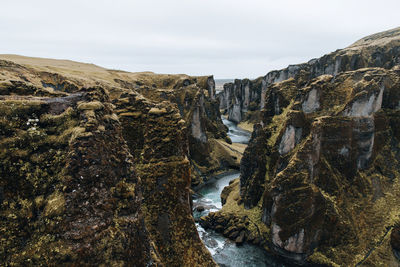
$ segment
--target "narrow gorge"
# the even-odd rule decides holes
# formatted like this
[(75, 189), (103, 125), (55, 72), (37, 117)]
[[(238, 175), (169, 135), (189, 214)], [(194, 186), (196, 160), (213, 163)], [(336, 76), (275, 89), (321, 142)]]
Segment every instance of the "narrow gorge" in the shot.
[(223, 113), (240, 125), (250, 122), (255, 123), (251, 139), (241, 161), (240, 182), (229, 186), (225, 204), (220, 211), (202, 218), (201, 225), (224, 232), (232, 230), (232, 221), (243, 215), (252, 219), (246, 229), (249, 242), (254, 240), (272, 254), (277, 254), (293, 263), (301, 265), (344, 266), (399, 266), (398, 260), (399, 204), (399, 141), (398, 132), (400, 41), (400, 28), (364, 37), (350, 46), (304, 64), (292, 65), (285, 69), (271, 72), (255, 80), (238, 80), (224, 85), (224, 90), (218, 96)]
[(364, 37), (352, 45), (308, 62), (272, 72), (253, 80), (239, 79), (226, 83), (217, 91), (214, 76), (199, 76), (160, 74), (149, 72), (134, 73), (107, 69), (95, 65), (69, 61), (0, 54), (0, 266), (11, 266), (263, 266), (400, 266), (400, 129), (400, 28)]

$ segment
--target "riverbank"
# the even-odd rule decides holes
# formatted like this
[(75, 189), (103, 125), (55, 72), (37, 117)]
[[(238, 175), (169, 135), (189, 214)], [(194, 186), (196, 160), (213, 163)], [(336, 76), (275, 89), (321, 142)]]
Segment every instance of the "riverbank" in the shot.
[[(195, 219), (198, 232), (205, 245), (212, 255), (214, 260), (221, 266), (240, 267), (238, 266), (260, 267), (267, 266), (280, 267), (285, 266), (270, 255), (261, 247), (245, 242), (245, 238), (240, 242), (233, 241), (226, 237), (223, 233), (209, 229), (203, 228), (198, 222), (201, 218), (225, 208), (221, 199), (221, 193), (223, 196), (227, 188), (237, 185), (240, 174), (238, 170), (231, 170), (208, 178), (206, 183), (194, 189), (195, 191), (193, 203), (193, 215)], [(223, 118), (222, 118), (225, 125), (229, 128), (228, 135), (232, 140), (233, 144), (228, 144), (224, 142), (219, 143), (225, 146), (236, 153), (243, 154), (249, 140), (251, 133), (239, 127), (235, 124)]]
[[(233, 241), (225, 237), (222, 233), (209, 229), (205, 229), (198, 223), (196, 223), (197, 229), (201, 238), (205, 245), (212, 255), (214, 260), (221, 266), (237, 267), (241, 266), (258, 267), (265, 267), (269, 266), (276, 267), (281, 267), (286, 266), (279, 262), (262, 248), (248, 243), (243, 243), (239, 246)], [(230, 182), (239, 178), (240, 174), (238, 172), (227, 175), (221, 177), (213, 183), (209, 183), (201, 188), (197, 193), (199, 197), (193, 200), (193, 205), (194, 209), (193, 214), (196, 221), (198, 221), (201, 217), (217, 211), (223, 208), (221, 201), (221, 194), (225, 187), (229, 185)]]

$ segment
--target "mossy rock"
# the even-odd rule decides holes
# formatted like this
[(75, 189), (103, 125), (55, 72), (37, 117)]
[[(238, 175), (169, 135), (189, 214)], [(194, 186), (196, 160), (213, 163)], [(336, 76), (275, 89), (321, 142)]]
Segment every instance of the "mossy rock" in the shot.
[[(46, 202), (43, 213), (45, 217), (51, 217), (63, 215), (64, 212), (66, 207), (65, 199), (62, 193), (58, 191), (55, 191), (54, 193), (49, 196)], [(35, 199), (35, 204), (37, 201), (40, 206), (40, 199)]]

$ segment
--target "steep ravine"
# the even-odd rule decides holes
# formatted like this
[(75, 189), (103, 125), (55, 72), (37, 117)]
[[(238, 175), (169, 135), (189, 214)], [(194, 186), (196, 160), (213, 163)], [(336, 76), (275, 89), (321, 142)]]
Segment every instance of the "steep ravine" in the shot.
[[(280, 255), (292, 262), (305, 265), (342, 266), (400, 266), (399, 259), (400, 185), (400, 133), (399, 129), (400, 101), (400, 27), (364, 38), (350, 46), (304, 64), (290, 66), (280, 71), (274, 71), (255, 81), (239, 80), (224, 86), (224, 93), (219, 95), (224, 113), (237, 122), (248, 119), (256, 120), (254, 131), (241, 161), (240, 181), (236, 181), (223, 191), (225, 205), (217, 212), (211, 213), (200, 220), (201, 225), (231, 236), (233, 229), (244, 226), (247, 240), (260, 246), (271, 253)], [(239, 219), (247, 216), (246, 220)]]
[[(301, 65), (295, 65), (253, 81), (238, 80), (224, 87), (223, 101), (219, 104), (215, 92), (215, 82), (212, 76), (163, 75), (151, 73), (128, 73), (75, 62), (0, 55), (0, 199), (0, 262), (7, 266), (53, 266), (57, 265), (86, 266), (217, 266), (283, 266), (268, 255), (279, 255), (292, 263), (316, 266), (399, 266), (400, 234), (400, 68), (400, 28), (364, 38), (347, 48)], [(246, 120), (257, 121), (251, 136), (221, 116), (219, 108), (227, 109), (224, 115), (236, 122)], [(192, 215), (191, 195), (195, 188), (193, 207), (197, 225)], [(226, 172), (240, 167), (240, 173)]]
[[(285, 265), (275, 258), (267, 254), (262, 248), (246, 243), (238, 245), (233, 241), (214, 231), (210, 229), (205, 230), (199, 223), (196, 223), (199, 234), (201, 238), (217, 263), (221, 266), (237, 267), (241, 266), (256, 267), (275, 267), (284, 267)], [(230, 184), (239, 177), (240, 172), (233, 172), (222, 175), (212, 182), (207, 184), (197, 191), (193, 203), (195, 220), (199, 220), (200, 217), (219, 210), (222, 208), (221, 198), (221, 194), (224, 188)], [(236, 124), (222, 117), (223, 122), (229, 128), (228, 135), (234, 143), (240, 143), (247, 144), (250, 138), (250, 133), (236, 126)]]
[[(223, 137), (217, 133), (226, 132), (221, 120), (207, 120), (220, 111), (213, 109), (213, 79), (208, 77), (190, 77), (186, 75), (163, 75), (151, 73), (132, 73), (105, 69), (94, 65), (75, 62), (4, 55), (0, 57), (0, 92), (0, 266), (11, 266), (177, 266), (217, 266), (209, 252), (200, 240), (190, 208), (191, 165), (189, 151), (193, 154), (196, 148), (189, 143), (188, 132), (192, 132), (193, 107), (199, 111), (200, 125), (208, 140), (224, 144)], [(169, 95), (171, 99), (157, 99), (159, 93), (161, 97)], [(149, 96), (144, 96), (137, 91), (147, 91)], [(203, 147), (210, 146), (206, 141)]]

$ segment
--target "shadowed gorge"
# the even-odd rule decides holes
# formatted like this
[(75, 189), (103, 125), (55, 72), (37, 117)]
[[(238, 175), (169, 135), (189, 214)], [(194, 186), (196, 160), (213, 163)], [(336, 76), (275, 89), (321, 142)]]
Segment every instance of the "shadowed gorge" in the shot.
[[(271, 72), (255, 81), (237, 80), (232, 84), (226, 84), (219, 97), (227, 115), (237, 122), (245, 120), (257, 121), (250, 141), (241, 161), (240, 183), (230, 185), (225, 205), (221, 210), (202, 219), (202, 225), (216, 229), (221, 226), (223, 231), (229, 231), (227, 222), (245, 214), (250, 220), (246, 230), (248, 241), (260, 244), (268, 251), (298, 264), (319, 264), (325, 266), (398, 266), (396, 243), (397, 230), (392, 230), (399, 220), (399, 150), (398, 119), (400, 82), (399, 55), (400, 35), (399, 28), (364, 38), (349, 47), (299, 65), (292, 65), (283, 70)], [(249, 105), (258, 105), (258, 110), (251, 111)]]
[(399, 266), (400, 248), (400, 29), (395, 29), (365, 37), (349, 46), (305, 63), (270, 72), (254, 80), (238, 79), (226, 83), (217, 94), (214, 76), (191, 76), (183, 74), (157, 74), (150, 72), (131, 73), (73, 61), (26, 57), (14, 55), (0, 55), (0, 266), (15, 266), (281, 266)]

